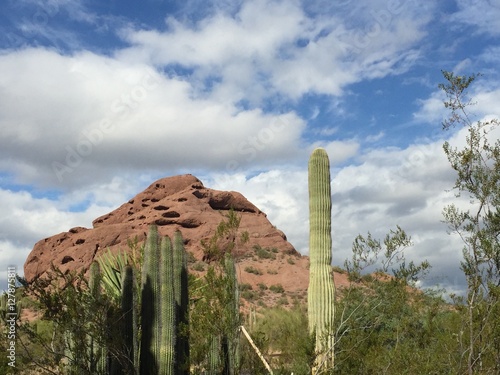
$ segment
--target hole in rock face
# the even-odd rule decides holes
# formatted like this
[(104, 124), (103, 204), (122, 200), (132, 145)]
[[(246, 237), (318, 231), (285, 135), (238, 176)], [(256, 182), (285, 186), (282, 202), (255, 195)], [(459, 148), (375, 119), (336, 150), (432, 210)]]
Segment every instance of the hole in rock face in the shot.
[(153, 198), (152, 197), (151, 202), (154, 202), (155, 203), (160, 201), (161, 200), (157, 198)]
[(180, 222), (181, 227), (189, 229), (192, 228), (196, 228), (200, 226), (201, 224), (200, 222), (194, 219), (188, 219)]
[(179, 198), (178, 201), (179, 202), (183, 202), (187, 201), (187, 198), (181, 197), (183, 198)]
[(156, 220), (155, 219), (154, 223), (159, 226), (170, 225), (168, 224), (173, 224), (176, 223), (172, 220), (164, 219), (165, 218), (161, 218)]
[(75, 243), (76, 245), (83, 244), (85, 241), (85, 239), (77, 239)]
[(195, 191), (191, 193), (193, 194), (193, 195), (199, 199), (204, 198), (207, 196), (206, 194), (198, 190)]
[(67, 255), (65, 256), (64, 256), (61, 262), (61, 264), (65, 264), (69, 262), (74, 261), (74, 260), (71, 256)]
[(178, 212), (174, 211), (168, 211), (170, 212), (166, 212), (162, 214), (162, 217), (169, 218), (173, 218), (180, 217), (180, 214)]
[(154, 209), (157, 210), (168, 210), (169, 208), (169, 207), (162, 205), (157, 205), (159, 206), (155, 206)]

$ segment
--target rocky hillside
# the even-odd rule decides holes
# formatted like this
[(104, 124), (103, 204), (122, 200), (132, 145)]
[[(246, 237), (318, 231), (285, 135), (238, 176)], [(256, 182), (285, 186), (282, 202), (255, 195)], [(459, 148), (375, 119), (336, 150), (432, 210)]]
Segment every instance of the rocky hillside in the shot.
[(220, 191), (206, 188), (200, 180), (190, 174), (159, 179), (146, 189), (113, 211), (94, 220), (92, 229), (77, 227), (51, 237), (43, 239), (36, 243), (24, 266), (25, 276), (28, 282), (43, 275), (52, 262), (62, 270), (87, 270), (93, 260), (109, 248), (113, 252), (128, 249), (127, 240), (136, 238), (140, 241), (144, 240), (150, 224), (154, 223), (158, 226), (160, 234), (172, 236), (175, 230), (180, 230), (185, 240), (187, 251), (192, 254), (190, 266), (193, 272), (201, 271), (207, 267), (203, 259), (203, 252), (200, 241), (209, 239), (217, 226), (225, 217), (232, 207), (241, 218), (239, 233), (248, 232), (250, 240), (238, 248), (237, 265), (239, 280), (243, 287), (242, 295), (247, 301), (271, 303), (291, 303), (294, 298), (304, 299), (308, 283), (308, 258), (300, 255), (287, 240), (285, 234), (273, 226), (262, 211), (237, 192)]

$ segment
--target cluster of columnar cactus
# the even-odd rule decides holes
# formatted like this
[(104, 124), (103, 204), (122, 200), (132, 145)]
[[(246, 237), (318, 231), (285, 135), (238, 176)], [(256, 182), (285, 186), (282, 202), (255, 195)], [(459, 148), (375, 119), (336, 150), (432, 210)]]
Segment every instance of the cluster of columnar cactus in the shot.
[[(131, 265), (126, 265), (120, 270), (121, 276), (119, 295), (120, 302), (118, 320), (111, 321), (104, 316), (103, 326), (110, 328), (112, 324), (119, 324), (119, 329), (112, 330), (120, 336), (115, 342), (120, 342), (120, 347), (107, 348), (104, 344), (107, 340), (106, 334), (98, 341), (83, 329), (81, 333), (66, 332), (67, 353), (69, 360), (68, 372), (72, 374), (81, 374), (81, 370), (96, 374), (129, 374), (180, 375), (189, 373), (188, 275), (187, 266), (187, 259), (181, 234), (176, 231), (173, 244), (168, 236), (160, 237), (156, 226), (150, 226), (144, 250), (144, 258), (142, 270), (135, 270)], [(90, 266), (89, 285), (89, 294), (94, 303), (102, 302), (102, 277), (99, 264), (95, 262)], [(80, 340), (85, 340), (85, 354), (78, 350)], [(141, 283), (138, 291), (135, 271), (140, 271)], [(108, 266), (104, 261), (103, 266)]]
[(315, 345), (317, 357), (314, 365), (313, 374), (327, 368), (333, 368), (334, 352), (334, 337), (333, 333), (334, 315), (334, 297), (335, 289), (331, 270), (332, 254), (331, 221), (331, 203), (330, 170), (328, 155), (324, 149), (316, 148), (310, 157), (308, 171), (310, 222), (310, 244), (309, 248), (310, 264), (310, 276), (308, 292), (308, 316), (310, 333), (315, 336), (316, 343)]
[(188, 311), (187, 264), (182, 238), (179, 233), (175, 235), (174, 245), (168, 237), (159, 238), (156, 226), (151, 226), (144, 251), (144, 261), (142, 273), (141, 308), (141, 326), (142, 330), (140, 347), (139, 370), (140, 374), (181, 374), (189, 372), (189, 359), (187, 312)]
[[(177, 231), (171, 240), (168, 236), (160, 237), (157, 226), (151, 225), (146, 239), (141, 269), (136, 268), (138, 262), (124, 263), (121, 256), (117, 262), (108, 252), (107, 257), (91, 264), (89, 283), (89, 297), (94, 306), (111, 307), (118, 303), (108, 315), (99, 310), (104, 320), (98, 325), (105, 327), (103, 336), (94, 338), (95, 332), (85, 330), (86, 324), (96, 325), (96, 315), (88, 322), (82, 320), (82, 330), (66, 333), (68, 373), (75, 374), (85, 373), (102, 374), (128, 374), (181, 375), (190, 373), (188, 270), (186, 253), (181, 233)], [(220, 296), (222, 329), (213, 337), (206, 337), (212, 342), (207, 369), (210, 374), (235, 374), (239, 366), (239, 331), (240, 321), (238, 285), (234, 260), (228, 252), (220, 264)], [(82, 338), (86, 344), (84, 356), (77, 346)]]

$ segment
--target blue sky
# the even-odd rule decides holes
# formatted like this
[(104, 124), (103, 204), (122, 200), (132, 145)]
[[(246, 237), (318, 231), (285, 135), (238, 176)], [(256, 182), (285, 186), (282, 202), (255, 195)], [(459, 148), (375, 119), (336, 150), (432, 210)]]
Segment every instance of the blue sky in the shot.
[(474, 109), (475, 117), (498, 116), (500, 44), (500, 0), (413, 1), (381, 0), (368, 1), (156, 1), (9, 0), (0, 17), (0, 274), (5, 276), (8, 265), (16, 265), (19, 271), (36, 241), (80, 225), (90, 227), (92, 219), (117, 207), (160, 177), (192, 172), (208, 187), (239, 191), (265, 212), (302, 254), (307, 254), (307, 162), (310, 152), (319, 145), (328, 151), (332, 163), (334, 263), (342, 265), (357, 234), (370, 232), (379, 238), (399, 224), (413, 237), (415, 244), (407, 256), (416, 261), (428, 259), (435, 268), (424, 285), (443, 285), (451, 291), (464, 288), (459, 266), (461, 247), (459, 239), (448, 235), (442, 222), (441, 209), (455, 199), (451, 191), (454, 177), (441, 149), (444, 140), (463, 145), (464, 132), (459, 129), (443, 132), (440, 123), (446, 115), (437, 85), (442, 82), (441, 69), (463, 74), (484, 73), (471, 92), (479, 104)]

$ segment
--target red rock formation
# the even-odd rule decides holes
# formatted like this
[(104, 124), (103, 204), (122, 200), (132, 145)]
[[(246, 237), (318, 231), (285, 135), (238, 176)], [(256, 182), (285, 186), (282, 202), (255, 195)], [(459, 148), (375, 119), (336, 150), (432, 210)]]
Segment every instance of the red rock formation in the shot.
[[(281, 284), (286, 291), (304, 295), (308, 281), (308, 258), (301, 256), (287, 240), (285, 235), (271, 224), (264, 213), (239, 193), (222, 191), (205, 188), (200, 180), (191, 175), (181, 175), (158, 180), (126, 203), (113, 211), (94, 220), (92, 229), (77, 227), (37, 242), (24, 265), (25, 278), (30, 282), (44, 274), (50, 267), (51, 262), (62, 270), (87, 270), (94, 259), (108, 248), (113, 252), (128, 249), (127, 241), (136, 237), (140, 243), (144, 240), (150, 224), (157, 223), (160, 234), (172, 236), (175, 230), (180, 230), (185, 240), (187, 251), (192, 253), (199, 262), (202, 258), (203, 253), (200, 241), (211, 238), (217, 225), (224, 219), (230, 208), (234, 209), (241, 218), (239, 233), (248, 232), (250, 240), (237, 250), (241, 256), (237, 265), (240, 282), (256, 286), (260, 284), (274, 285)], [(255, 246), (271, 249), (275, 247), (274, 259), (263, 259), (256, 254)], [(251, 268), (261, 271), (261, 275), (245, 271)]]

